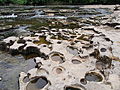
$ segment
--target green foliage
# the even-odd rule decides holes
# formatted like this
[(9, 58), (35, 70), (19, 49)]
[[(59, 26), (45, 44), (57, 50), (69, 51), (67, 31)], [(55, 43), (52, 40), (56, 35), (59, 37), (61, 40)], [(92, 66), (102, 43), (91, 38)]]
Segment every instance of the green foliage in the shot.
[(26, 4), (27, 2), (27, 0), (16, 0), (18, 4)]
[(25, 4), (30, 5), (40, 5), (49, 4), (47, 5), (52, 4), (120, 4), (120, 0), (0, 0), (0, 3), (1, 5), (6, 4), (18, 4), (22, 5), (20, 4), (27, 5)]
[(5, 4), (6, 2), (6, 0), (0, 0), (0, 4)]
[(29, 1), (25, 0), (11, 0), (11, 3), (16, 4), (25, 4)]

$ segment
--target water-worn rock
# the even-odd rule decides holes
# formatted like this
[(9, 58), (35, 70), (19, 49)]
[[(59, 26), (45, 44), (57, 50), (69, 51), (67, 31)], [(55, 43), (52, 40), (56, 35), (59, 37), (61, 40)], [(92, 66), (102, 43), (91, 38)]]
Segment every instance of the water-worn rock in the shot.
[[(4, 39), (0, 44), (0, 48), (5, 47), (2, 49), (8, 49), (8, 50), (12, 55), (21, 54), (26, 58), (24, 59), (33, 58), (34, 58), (32, 63), (36, 65), (26, 72), (21, 72), (20, 75), (19, 80), (20, 90), (72, 90), (102, 90), (100, 89), (109, 90), (118, 90), (120, 85), (119, 82), (120, 82), (119, 78), (120, 72), (119, 73), (120, 67), (119, 69), (120, 64), (119, 59), (120, 58), (119, 54), (120, 50), (119, 43), (120, 38), (118, 37), (119, 35), (119, 29), (117, 30), (106, 30), (112, 27), (105, 26), (108, 28), (106, 29), (102, 24), (101, 26), (101, 21), (107, 20), (108, 21), (104, 22), (110, 26), (114, 27), (119, 24), (119, 15), (117, 16), (119, 12), (115, 12), (109, 17), (101, 19), (104, 16), (94, 18), (90, 18), (80, 19), (76, 17), (74, 18), (64, 18), (64, 20), (60, 18), (56, 17), (56, 15), (59, 15), (58, 12), (64, 13), (64, 16), (73, 17), (73, 11), (76, 15), (75, 10), (71, 9), (62, 9), (59, 11), (53, 9), (47, 9), (43, 8), (44, 14), (42, 14), (42, 17), (46, 18), (50, 18), (47, 21), (50, 23), (45, 26), (47, 27), (39, 27), (37, 32), (34, 28), (33, 34), (29, 35), (30, 34), (17, 37), (12, 37), (14, 36)], [(92, 15), (93, 14), (99, 15), (105, 12), (103, 9), (83, 9), (84, 11), (83, 13), (81, 8), (77, 9), (78, 15), (86, 14), (86, 18), (88, 14)], [(36, 14), (37, 14), (37, 17), (31, 17), (33, 18), (37, 18), (37, 22), (42, 21), (41, 17), (41, 14), (39, 9)], [(115, 17), (116, 16), (116, 19), (110, 19), (114, 17)], [(96, 13), (96, 10), (100, 11)], [(36, 26), (39, 26), (38, 22)], [(54, 19), (50, 19), (51, 18), (56, 18)], [(117, 83), (115, 82), (117, 79)], [(66, 15), (69, 14), (71, 15)], [(24, 28), (20, 29), (21, 30)]]
[[(45, 59), (40, 56), (36, 58), (35, 59), (36, 67), (23, 74), (23, 71), (20, 75), (19, 82), (20, 80), (20, 90), (28, 90), (22, 88), (28, 88), (31, 80), (36, 77), (37, 76), (42, 77), (40, 76), (44, 76), (47, 79), (50, 84), (46, 84), (42, 89), (56, 90), (67, 89), (80, 89), (85, 90), (89, 89), (94, 90), (94, 87), (89, 87), (91, 86), (89, 85), (96, 85), (95, 88), (99, 88), (97, 89), (99, 90), (104, 87), (104, 90), (108, 90), (107, 89), (111, 90), (111, 87), (107, 86), (106, 85), (104, 82), (104, 81), (108, 80), (105, 78), (110, 76), (103, 71), (106, 70), (111, 69), (112, 65), (111, 50), (108, 48), (111, 47), (112, 43), (111, 41), (106, 39), (106, 35), (105, 35), (98, 29), (89, 29), (90, 31), (91, 32), (96, 34), (89, 35), (88, 31), (86, 30), (83, 31), (83, 29), (75, 29), (75, 31), (79, 33), (79, 34), (75, 36), (75, 35), (70, 38), (70, 40), (63, 39), (59, 38), (52, 38), (48, 36), (46, 40), (50, 41), (51, 43), (51, 48), (53, 49), (48, 49), (48, 46), (47, 45), (43, 45), (35, 46), (39, 48), (40, 46), (40, 51), (47, 54), (49, 58), (47, 58)], [(64, 35), (64, 33), (71, 32), (73, 31), (70, 29), (60, 29), (61, 35)], [(30, 75), (29, 77), (30, 81), (29, 81), (26, 83), (22, 81), (24, 81), (24, 77), (28, 74)], [(99, 82), (103, 83), (105, 84), (99, 84), (96, 82)], [(33, 46), (31, 45), (33, 44), (29, 45), (27, 46)], [(48, 52), (44, 51), (47, 50), (48, 50)], [(97, 83), (93, 83), (91, 82), (95, 82)], [(54, 31), (56, 31), (55, 28)], [(70, 35), (72, 34), (67, 34)], [(84, 80), (82, 79), (85, 78)], [(53, 77), (54, 75), (54, 79)]]

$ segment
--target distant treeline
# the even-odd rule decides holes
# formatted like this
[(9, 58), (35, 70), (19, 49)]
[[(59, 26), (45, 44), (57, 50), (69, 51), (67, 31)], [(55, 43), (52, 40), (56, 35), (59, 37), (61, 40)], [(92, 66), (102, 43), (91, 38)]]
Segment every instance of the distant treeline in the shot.
[(70, 5), (73, 4), (71, 5), (78, 4), (120, 4), (120, 0), (0, 0), (0, 4), (3, 5), (15, 4), (22, 5), (45, 5), (56, 4), (60, 5), (58, 4), (67, 4), (65, 5), (70, 4)]

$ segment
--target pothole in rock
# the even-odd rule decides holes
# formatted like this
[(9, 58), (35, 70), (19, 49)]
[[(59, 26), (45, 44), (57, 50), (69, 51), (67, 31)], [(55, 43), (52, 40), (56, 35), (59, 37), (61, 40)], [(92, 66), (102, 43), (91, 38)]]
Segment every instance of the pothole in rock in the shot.
[(62, 73), (62, 69), (60, 68), (56, 68), (56, 73), (58, 74)]
[(57, 73), (55, 74), (60, 74), (64, 72), (65, 69), (63, 67), (59, 66), (60, 67), (55, 67), (53, 70), (53, 72)]
[(74, 64), (80, 64), (82, 62), (76, 59), (73, 59), (72, 62)]
[(89, 81), (101, 82), (103, 79), (103, 77), (99, 74), (95, 72), (89, 72), (91, 73), (87, 73), (85, 76), (85, 78), (88, 82)]
[(71, 46), (68, 46), (66, 49), (69, 53), (74, 55), (78, 55), (78, 50), (75, 48)]
[(83, 78), (79, 81), (84, 85), (88, 84), (87, 83), (87, 80)]
[(77, 84), (73, 84), (75, 85), (65, 86), (65, 90), (86, 90), (84, 86)]
[(106, 52), (107, 49), (103, 48), (101, 48), (100, 51), (102, 52)]
[(64, 36), (60, 35), (56, 36), (52, 36), (51, 39), (63, 40), (68, 40), (68, 38)]
[(52, 55), (51, 58), (52, 60), (60, 63), (64, 63), (65, 61), (65, 59), (62, 54), (58, 53), (56, 53)]
[(61, 44), (63, 42), (59, 41), (58, 40), (57, 44)]
[(26, 88), (26, 90), (39, 90), (45, 87), (48, 83), (48, 81), (46, 77), (35, 77), (35, 78), (31, 80), (28, 84)]

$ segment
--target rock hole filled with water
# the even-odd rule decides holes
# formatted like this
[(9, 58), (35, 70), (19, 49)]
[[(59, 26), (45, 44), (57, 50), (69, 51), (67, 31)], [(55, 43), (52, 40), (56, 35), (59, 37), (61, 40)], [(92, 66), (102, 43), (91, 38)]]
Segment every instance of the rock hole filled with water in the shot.
[(74, 64), (80, 64), (82, 62), (76, 59), (73, 59), (72, 62)]
[(87, 80), (83, 78), (79, 81), (83, 84), (86, 85), (87, 84)]
[(106, 49), (105, 48), (101, 48), (100, 51), (102, 52), (106, 52)]
[(85, 75), (85, 79), (88, 81), (92, 81), (99, 82), (103, 80), (102, 76), (99, 74), (95, 72), (90, 72), (92, 73), (88, 73)]
[(39, 90), (45, 87), (48, 83), (48, 82), (47, 78), (43, 77), (35, 77), (34, 79), (29, 82), (26, 88), (26, 90)]
[(57, 61), (57, 62), (61, 63), (65, 62), (64, 58), (60, 55), (56, 53), (57, 54), (53, 54), (51, 57), (51, 58), (53, 61)]

